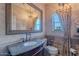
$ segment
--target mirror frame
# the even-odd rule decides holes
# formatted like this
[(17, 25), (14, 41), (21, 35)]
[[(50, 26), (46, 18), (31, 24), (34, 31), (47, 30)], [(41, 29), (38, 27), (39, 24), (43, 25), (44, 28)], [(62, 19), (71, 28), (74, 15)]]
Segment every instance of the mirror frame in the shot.
[(11, 30), (11, 3), (6, 3), (5, 6), (5, 23), (6, 27), (5, 25), (6, 29), (6, 35), (19, 34), (25, 34), (29, 32), (32, 33), (37, 33), (42, 32), (43, 28), (43, 24), (42, 26), (43, 22), (42, 18), (43, 20), (43, 14), (42, 10), (39, 9), (41, 8), (39, 8), (33, 4), (31, 3), (26, 3), (33, 8), (34, 8), (40, 12), (41, 14), (41, 30), (39, 31), (35, 31), (23, 30)]

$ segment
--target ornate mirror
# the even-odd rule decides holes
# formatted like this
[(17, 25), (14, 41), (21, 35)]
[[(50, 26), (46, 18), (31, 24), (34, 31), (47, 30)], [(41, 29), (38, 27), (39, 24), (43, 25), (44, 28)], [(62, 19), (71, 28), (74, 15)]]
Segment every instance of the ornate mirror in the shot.
[(27, 4), (16, 3), (12, 3), (14, 4), (6, 4), (5, 10), (6, 12), (6, 34), (21, 34), (29, 32), (41, 32), (42, 30), (42, 11), (36, 6), (30, 3), (30, 4), (25, 3)]

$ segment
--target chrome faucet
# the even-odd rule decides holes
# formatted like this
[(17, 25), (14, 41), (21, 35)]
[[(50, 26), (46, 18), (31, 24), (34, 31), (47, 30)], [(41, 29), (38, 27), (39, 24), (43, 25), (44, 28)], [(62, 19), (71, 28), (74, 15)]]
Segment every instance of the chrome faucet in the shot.
[[(26, 41), (30, 41), (31, 39), (31, 32), (27, 32), (29, 33), (26, 33)], [(29, 39), (28, 37), (29, 34)]]
[[(22, 41), (23, 42), (32, 40), (31, 39), (31, 32), (27, 32), (29, 33), (26, 33), (26, 38), (20, 38)], [(28, 37), (29, 35), (29, 39)]]

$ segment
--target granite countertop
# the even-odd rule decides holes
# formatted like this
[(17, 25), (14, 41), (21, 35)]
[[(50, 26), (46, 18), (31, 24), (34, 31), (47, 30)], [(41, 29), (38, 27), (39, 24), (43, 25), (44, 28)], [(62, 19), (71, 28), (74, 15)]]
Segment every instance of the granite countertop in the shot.
[(13, 44), (9, 46), (8, 47), (9, 50), (11, 55), (17, 55), (31, 50), (41, 45), (46, 42), (46, 39), (35, 39), (37, 40), (27, 41), (30, 42), (36, 42), (36, 44), (34, 45), (23, 46), (25, 45), (23, 44), (28, 42), (22, 42), (14, 44)]

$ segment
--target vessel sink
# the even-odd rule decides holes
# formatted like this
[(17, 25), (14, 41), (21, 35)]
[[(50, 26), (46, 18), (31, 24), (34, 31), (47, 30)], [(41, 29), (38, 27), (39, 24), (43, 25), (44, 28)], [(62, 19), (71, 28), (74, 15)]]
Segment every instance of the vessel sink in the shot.
[(37, 42), (29, 41), (31, 42), (26, 42), (25, 41), (24, 46), (33, 46), (37, 44)]

